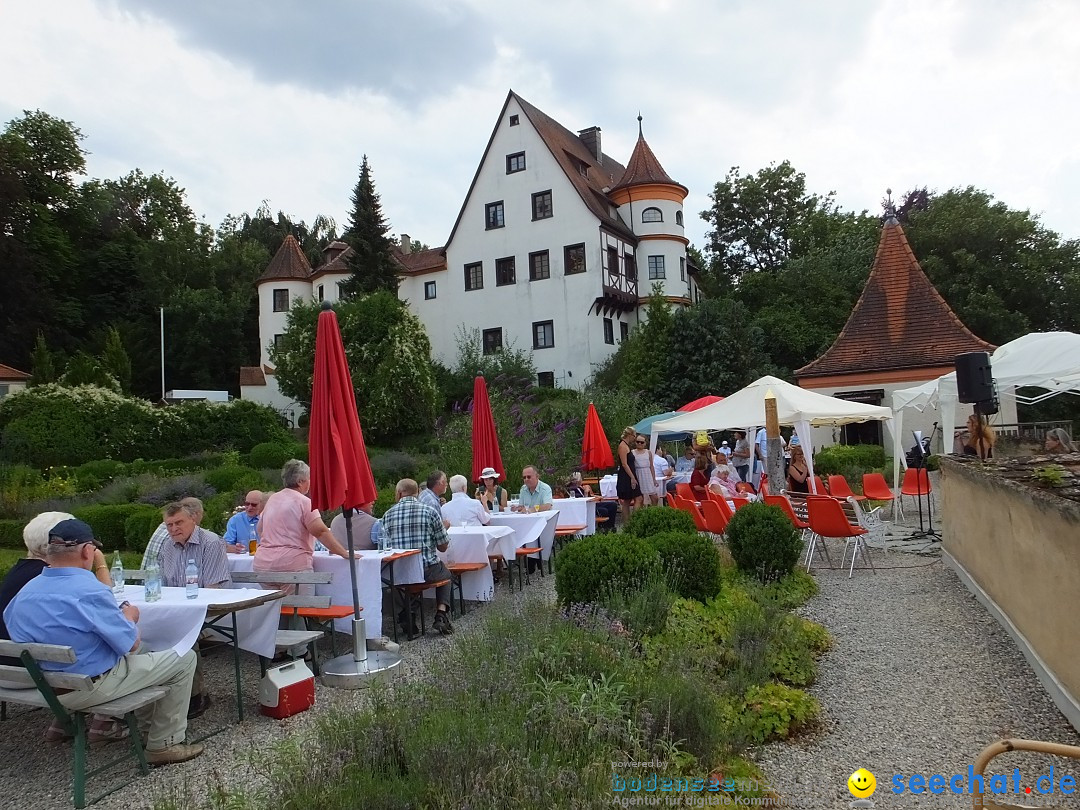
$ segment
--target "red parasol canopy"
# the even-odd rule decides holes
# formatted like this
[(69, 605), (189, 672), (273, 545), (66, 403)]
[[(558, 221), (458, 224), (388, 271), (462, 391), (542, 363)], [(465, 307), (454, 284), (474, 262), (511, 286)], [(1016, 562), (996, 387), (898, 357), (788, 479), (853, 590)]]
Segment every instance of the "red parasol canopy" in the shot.
[(591, 402), (588, 408), (582, 445), (581, 466), (585, 469), (599, 470), (614, 467), (614, 461), (610, 445), (595, 407)]
[(706, 395), (686, 404), (678, 409), (678, 412), (688, 412), (696, 410), (723, 400), (723, 397), (712, 395)]
[(314, 509), (329, 510), (341, 507), (354, 509), (376, 499), (376, 490), (357, 413), (355, 394), (336, 317), (328, 302), (324, 302), (317, 329), (309, 437), (309, 451), (311, 474), (310, 496)]
[(472, 473), (472, 481), (479, 481), (482, 470), (486, 467), (492, 467), (503, 480), (505, 475), (495, 426), (485, 379), (481, 374), (474, 379), (474, 393), (472, 413), (472, 446), (473, 450)]

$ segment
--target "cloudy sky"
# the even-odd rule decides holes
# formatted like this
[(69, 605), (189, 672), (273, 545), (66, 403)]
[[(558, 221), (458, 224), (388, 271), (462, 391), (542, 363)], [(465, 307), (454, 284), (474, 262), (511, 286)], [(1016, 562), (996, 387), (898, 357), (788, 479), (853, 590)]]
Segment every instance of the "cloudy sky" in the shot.
[(535, 0), (36, 0), (32, 2), (0, 3), (0, 123), (37, 108), (74, 122), (85, 133), (89, 175), (116, 178), (136, 167), (176, 178), (196, 214), (216, 227), (227, 213), (253, 212), (262, 201), (308, 223), (320, 213), (343, 223), (362, 154), (367, 153), (391, 228), (433, 245), (444, 244), (509, 88), (574, 130), (601, 126), (605, 151), (625, 162), (633, 146), (639, 109), (646, 137), (670, 175), (690, 189), (686, 220), (691, 241), (703, 245), (708, 193), (733, 165), (748, 173), (787, 158), (805, 175), (812, 192), (835, 191), (843, 208), (876, 211), (888, 186), (897, 194), (918, 185), (940, 190), (969, 185), (985, 189), (1012, 207), (1030, 209), (1067, 238), (1080, 237), (1080, 98), (1080, 4), (1069, 0), (909, 0), (903, 3), (865, 0)]

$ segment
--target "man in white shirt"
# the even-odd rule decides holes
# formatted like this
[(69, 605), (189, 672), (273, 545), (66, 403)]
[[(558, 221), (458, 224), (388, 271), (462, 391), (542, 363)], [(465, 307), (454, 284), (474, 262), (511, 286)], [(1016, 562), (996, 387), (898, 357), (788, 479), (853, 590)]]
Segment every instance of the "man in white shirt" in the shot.
[(768, 441), (766, 427), (760, 427), (756, 435), (755, 442), (755, 450), (756, 462), (754, 466), (753, 477), (753, 484), (756, 490), (759, 488), (761, 476), (765, 471), (768, 453)]
[(490, 520), (490, 515), (482, 503), (468, 494), (468, 481), (464, 475), (455, 475), (449, 479), (449, 485), (452, 495), (451, 500), (442, 506), (442, 517), (454, 526), (475, 525), (487, 525)]

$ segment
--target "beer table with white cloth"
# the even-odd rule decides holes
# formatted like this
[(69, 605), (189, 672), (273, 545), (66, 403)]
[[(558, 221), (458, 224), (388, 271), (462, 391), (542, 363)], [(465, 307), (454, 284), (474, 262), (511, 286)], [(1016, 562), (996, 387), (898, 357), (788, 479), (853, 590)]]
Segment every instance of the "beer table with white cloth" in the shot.
[(448, 531), (450, 542), (445, 552), (438, 552), (438, 556), (448, 565), (459, 563), (484, 563), (484, 568), (476, 571), (468, 571), (461, 574), (463, 599), (471, 601), (491, 601), (494, 597), (494, 582), (488, 556), (500, 555), (505, 559), (514, 559), (516, 549), (520, 544), (517, 533), (512, 527), (489, 525), (487, 526), (451, 527)]
[[(560, 512), (552, 510), (547, 511), (525, 513), (503, 512), (492, 514), (488, 526), (508, 526), (517, 532), (516, 547), (536, 546), (538, 542), (542, 549), (541, 558), (545, 560), (550, 559)], [(505, 559), (514, 559), (512, 555)]]
[(552, 500), (552, 509), (558, 511), (559, 515), (557, 528), (573, 526), (586, 526), (580, 534), (587, 535), (596, 534), (596, 503), (599, 498), (557, 498)]
[[(368, 638), (380, 638), (382, 634), (383, 583), (382, 571), (385, 560), (390, 557), (394, 558), (389, 564), (393, 566), (394, 582), (399, 585), (425, 581), (420, 553), (405, 554), (397, 550), (356, 550), (354, 560), (357, 579), (357, 589)], [(353, 607), (351, 579), (346, 559), (328, 552), (314, 552), (312, 569), (316, 572), (329, 572), (333, 575), (331, 583), (316, 585), (315, 595), (330, 595), (332, 605)], [(253, 556), (248, 554), (235, 554), (229, 553), (228, 562), (231, 572), (249, 572), (253, 570)], [(335, 630), (347, 634), (352, 632), (352, 617), (335, 620)]]

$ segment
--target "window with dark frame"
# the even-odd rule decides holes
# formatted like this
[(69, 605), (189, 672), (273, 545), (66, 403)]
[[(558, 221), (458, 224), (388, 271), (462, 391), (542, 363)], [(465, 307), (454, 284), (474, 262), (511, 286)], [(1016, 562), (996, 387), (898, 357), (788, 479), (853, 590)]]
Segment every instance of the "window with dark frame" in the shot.
[(273, 289), (273, 312), (283, 312), (289, 310), (289, 289)]
[(543, 280), (550, 278), (550, 268), (549, 251), (545, 251), (529, 253), (529, 277), (530, 281)]
[(620, 340), (624, 341), (628, 338), (629, 334), (629, 325), (625, 322), (620, 322)]
[(677, 226), (683, 226), (683, 213), (680, 209), (680, 211), (676, 211), (675, 220)]
[(491, 355), (503, 349), (503, 328), (483, 329), (482, 336), (483, 355)]
[(650, 207), (643, 210), (641, 216), (641, 221), (644, 223), (658, 223), (663, 222), (663, 218), (662, 211), (656, 207)]
[(686, 269), (686, 257), (680, 257), (680, 278), (683, 282), (687, 280)]
[(537, 373), (537, 386), (543, 388), (554, 388), (555, 386), (554, 372), (550, 371), (546, 371)]
[(436, 281), (426, 281), (424, 287), (425, 300), (431, 300), (436, 298)]
[(604, 343), (614, 345), (615, 341), (613, 319), (605, 317), (603, 320)]
[(634, 254), (626, 253), (623, 258), (623, 266), (624, 274), (628, 280), (636, 280), (637, 274), (635, 258)]
[(516, 283), (516, 268), (515, 257), (508, 257), (497, 259), (495, 264), (496, 276), (496, 285), (501, 286), (512, 285)]
[(609, 273), (616, 275), (620, 275), (619, 256), (617, 247), (608, 246), (606, 250), (607, 258), (607, 264)]
[(665, 258), (662, 254), (657, 256), (648, 256), (648, 273), (649, 280), (661, 280), (666, 278)]
[(533, 349), (553, 348), (555, 344), (554, 340), (553, 321), (533, 322)]
[(519, 172), (525, 170), (526, 166), (525, 152), (511, 154), (506, 156), (506, 173), (509, 174)]
[(519, 115), (515, 114), (509, 115), (509, 126), (517, 126), (519, 123)]
[(284, 350), (285, 344), (285, 335), (281, 333), (273, 335), (273, 344), (275, 351), (280, 352)]
[(324, 300), (324, 285), (320, 284), (317, 289), (318, 295), (318, 299), (320, 302)]
[(505, 226), (504, 215), (504, 208), (503, 201), (499, 201), (486, 204), (485, 209), (485, 217), (486, 229), (492, 229), (501, 228)]
[(540, 192), (532, 194), (532, 216), (533, 220), (538, 220), (552, 217), (553, 213), (552, 194), (551, 190)]
[(564, 271), (566, 275), (582, 273), (586, 272), (585, 249), (584, 243), (568, 246), (564, 247)]
[(464, 279), (466, 291), (483, 289), (483, 267), (482, 262), (468, 264), (464, 266)]

